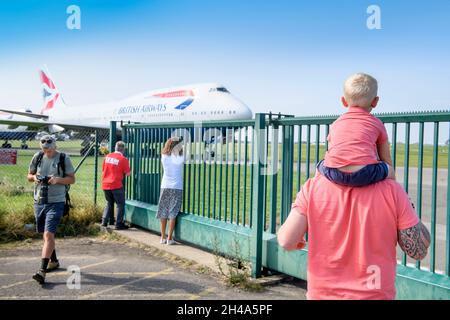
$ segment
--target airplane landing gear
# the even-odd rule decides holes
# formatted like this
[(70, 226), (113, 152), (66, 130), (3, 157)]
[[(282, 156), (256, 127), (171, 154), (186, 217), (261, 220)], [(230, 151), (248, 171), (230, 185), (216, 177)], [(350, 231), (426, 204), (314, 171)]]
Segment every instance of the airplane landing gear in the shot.
[(9, 149), (13, 147), (12, 146), (8, 141), (9, 140), (4, 140), (6, 141), (2, 144), (1, 148), (5, 148)]
[(24, 149), (28, 149), (28, 144), (27, 146), (26, 140), (22, 140), (21, 147), (21, 149), (26, 150)]

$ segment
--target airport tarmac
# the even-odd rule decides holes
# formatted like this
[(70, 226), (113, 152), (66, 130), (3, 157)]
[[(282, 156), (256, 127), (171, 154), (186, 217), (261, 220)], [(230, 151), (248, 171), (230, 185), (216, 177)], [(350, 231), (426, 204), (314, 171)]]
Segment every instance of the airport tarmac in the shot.
[[(57, 251), (62, 268), (47, 275), (46, 283), (42, 286), (30, 278), (40, 265), (41, 240), (28, 245), (22, 245), (17, 248), (0, 248), (0, 300), (47, 299), (96, 299), (153, 299), (160, 300), (181, 299), (185, 300), (220, 299), (227, 300), (231, 299), (246, 300), (250, 299), (271, 300), (305, 299), (306, 285), (304, 281), (295, 279), (268, 286), (261, 292), (250, 292), (225, 286), (216, 274), (203, 271), (199, 266), (182, 265), (169, 255), (163, 258), (144, 248), (133, 243), (125, 243), (97, 238), (57, 239)], [(80, 289), (70, 288), (66, 284), (71, 275), (68, 271), (69, 266), (80, 266)]]

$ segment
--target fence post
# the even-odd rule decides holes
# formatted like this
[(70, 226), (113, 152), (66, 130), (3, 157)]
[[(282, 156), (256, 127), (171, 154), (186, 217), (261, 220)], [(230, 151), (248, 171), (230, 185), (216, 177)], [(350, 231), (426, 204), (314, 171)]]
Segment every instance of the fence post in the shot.
[(282, 184), (281, 207), (281, 224), (285, 221), (290, 211), (292, 201), (293, 167), (294, 141), (293, 136), (294, 138), (293, 126), (289, 126), (283, 125), (283, 141), (282, 152), (283, 156), (282, 161), (282, 179), (281, 186)]
[(142, 129), (140, 128), (136, 128), (135, 131), (134, 138), (133, 142), (135, 146), (134, 149), (134, 164), (133, 168), (134, 180), (133, 195), (134, 193), (133, 199), (136, 200), (142, 201), (141, 194), (141, 189), (140, 185), (141, 177), (141, 166), (140, 168), (141, 160), (141, 137)]
[(450, 122), (447, 124), (449, 125), (449, 129), (447, 151), (447, 205), (447, 212), (446, 239), (446, 261), (445, 274), (450, 277), (450, 204), (448, 200), (449, 198), (450, 200)]
[(264, 187), (263, 183), (264, 179), (263, 163), (261, 161), (265, 152), (265, 115), (257, 113), (255, 116), (255, 122), (254, 135), (253, 137), (255, 145), (253, 151), (254, 153), (252, 191), (253, 193), (252, 220), (251, 254), (252, 270), (252, 277), (256, 278), (261, 276), (262, 260), (262, 247), (264, 223), (264, 210), (263, 212), (264, 204)]
[(271, 176), (272, 174), (271, 181), (271, 199), (270, 218), (269, 223), (270, 233), (275, 234), (276, 232), (277, 205), (277, 199), (278, 195), (277, 191), (278, 173), (279, 168), (278, 157), (278, 142), (279, 140), (278, 135), (279, 126), (277, 122), (272, 123), (272, 130), (271, 153)]
[(115, 121), (110, 121), (109, 141), (109, 152), (113, 152), (115, 146), (117, 134), (117, 122)]
[(98, 130), (95, 130), (95, 137), (94, 156), (94, 205), (98, 204), (97, 203), (97, 186), (98, 168)]
[[(120, 139), (124, 142), (125, 146), (125, 149), (123, 155), (129, 159), (128, 152), (128, 146), (129, 146), (126, 133), (126, 128), (122, 127), (121, 130), (122, 135), (122, 139)], [(122, 180), (122, 184), (124, 189), (125, 195), (125, 199), (128, 199), (127, 175), (124, 175)]]

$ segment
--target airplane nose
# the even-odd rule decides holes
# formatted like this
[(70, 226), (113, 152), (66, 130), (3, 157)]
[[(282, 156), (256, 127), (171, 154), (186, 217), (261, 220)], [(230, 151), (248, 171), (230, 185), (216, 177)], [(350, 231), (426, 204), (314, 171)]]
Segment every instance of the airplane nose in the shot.
[(243, 109), (242, 116), (246, 119), (251, 119), (253, 118), (253, 114), (249, 107), (247, 105), (243, 104)]
[(235, 106), (237, 105), (238, 112), (237, 113), (241, 119), (252, 119), (253, 117), (253, 113), (251, 110), (244, 102), (237, 98), (233, 96), (232, 97), (232, 101), (230, 101), (231, 104)]

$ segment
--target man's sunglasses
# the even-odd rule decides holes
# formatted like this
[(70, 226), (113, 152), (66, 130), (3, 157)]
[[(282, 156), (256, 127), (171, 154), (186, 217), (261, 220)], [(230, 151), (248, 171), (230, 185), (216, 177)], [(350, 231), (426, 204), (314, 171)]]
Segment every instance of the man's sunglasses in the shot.
[(48, 143), (49, 144), (53, 143), (53, 140), (51, 139), (47, 139), (49, 140), (42, 139), (41, 142), (43, 144)]

